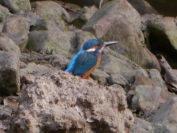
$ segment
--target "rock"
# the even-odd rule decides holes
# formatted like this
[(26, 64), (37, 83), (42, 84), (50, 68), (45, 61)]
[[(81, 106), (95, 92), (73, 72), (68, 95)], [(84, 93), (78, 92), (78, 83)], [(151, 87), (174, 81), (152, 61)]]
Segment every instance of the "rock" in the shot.
[(0, 95), (14, 94), (19, 91), (20, 87), (19, 72), (19, 56), (14, 54), (15, 53), (9, 52), (0, 51), (0, 81), (1, 85), (0, 83)]
[(88, 21), (93, 14), (97, 11), (97, 8), (94, 6), (90, 7), (84, 7), (79, 13), (78, 17), (76, 18), (72, 21), (72, 24), (78, 28), (82, 28)]
[(7, 8), (6, 8), (1, 5), (0, 6), (0, 21), (2, 21), (6, 19), (11, 16), (12, 16), (12, 15)]
[(30, 0), (12, 0), (18, 7), (20, 10), (27, 11), (31, 11), (31, 5)]
[(143, 0), (128, 0), (133, 7), (138, 11), (140, 15), (149, 14), (157, 14), (157, 12), (147, 1)]
[(162, 17), (160, 18), (154, 19), (148, 22), (147, 25), (149, 33), (148, 32), (149, 36), (148, 40), (150, 44), (150, 47), (154, 53), (158, 54), (159, 53), (166, 55), (167, 55), (172, 59), (173, 59), (175, 63), (175, 57), (177, 54), (177, 29), (176, 22), (177, 24), (177, 19), (172, 17)]
[(19, 59), (20, 51), (18, 47), (14, 44), (14, 42), (5, 35), (1, 33), (0, 36), (0, 69), (0, 86), (1, 92), (0, 90), (0, 95), (9, 94), (13, 94), (19, 91), (20, 82), (19, 81)]
[(52, 66), (58, 70), (61, 70), (59, 69), (64, 70), (66, 69), (66, 64), (70, 63), (69, 62), (68, 58), (65, 57), (65, 56), (58, 54), (54, 54), (56, 55), (46, 56), (45, 59), (47, 61), (49, 61)]
[(12, 39), (15, 43), (16, 45), (20, 47), (21, 51), (23, 51), (27, 44), (28, 39), (28, 35), (30, 26), (26, 19), (23, 17), (19, 16), (15, 16), (13, 17), (12, 17), (8, 19), (4, 22), (3, 29), (3, 33), (7, 33), (8, 37)]
[(19, 7), (15, 4), (13, 0), (1, 0), (0, 3), (2, 5), (6, 7), (13, 13), (15, 13), (19, 11)]
[(8, 36), (10, 38), (16, 43), (14, 44), (18, 44), (16, 45), (20, 47), (20, 51), (23, 52), (27, 44), (28, 40), (28, 32), (24, 33), (22, 32), (17, 32), (19, 33), (16, 33), (12, 34), (14, 33), (9, 33)]
[(37, 64), (43, 64), (39, 61), (44, 61), (45, 59), (45, 57), (46, 55), (34, 52), (30, 52), (32, 53), (22, 53), (21, 52), (20, 59), (23, 63), (28, 64), (30, 62), (35, 62)]
[(153, 127), (151, 123), (142, 119), (136, 117), (135, 119), (135, 123), (132, 127), (130, 131), (130, 133), (152, 133), (153, 129)]
[(9, 9), (12, 13), (16, 13), (20, 10), (29, 11), (31, 11), (31, 5), (29, 0), (1, 0), (0, 3), (1, 4)]
[(108, 49), (110, 48), (105, 48), (103, 51), (102, 56), (101, 65), (100, 63), (99, 69), (107, 73), (108, 74), (120, 74), (120, 75), (125, 72), (129, 70), (132, 70), (140, 68), (140, 67), (125, 57), (117, 53), (112, 50)]
[(94, 32), (97, 38), (101, 38), (104, 41), (112, 40), (117, 41), (119, 41), (118, 45), (112, 46), (111, 48), (120, 53), (124, 55), (135, 62), (136, 63), (145, 68), (155, 68), (160, 69), (158, 62), (154, 55), (145, 47), (144, 46), (144, 39), (143, 34), (140, 28), (141, 23), (139, 14), (136, 11), (126, 0), (114, 0), (104, 6), (93, 15), (86, 24), (83, 28), (83, 30)]
[[(99, 2), (99, 0), (88, 0), (90, 1), (84, 0), (76, 0), (78, 1), (74, 0), (61, 0), (64, 2), (76, 4), (80, 6), (91, 6), (95, 4), (98, 4)], [(36, 0), (32, 0), (30, 1), (34, 1)]]
[(108, 79), (108, 83), (111, 84), (118, 84), (124, 86), (129, 86), (129, 84), (127, 80), (121, 75), (113, 74), (112, 73)]
[(172, 69), (171, 67), (166, 60), (162, 55), (157, 55), (158, 60), (161, 67), (165, 72), (165, 78), (166, 82), (173, 83), (177, 83), (177, 70)]
[(28, 74), (37, 75), (37, 76), (41, 76), (47, 73), (50, 73), (52, 70), (52, 68), (49, 68), (43, 65), (33, 63), (29, 63), (26, 67), (20, 70), (20, 77), (22, 77)]
[(29, 24), (25, 18), (20, 16), (16, 16), (9, 18), (5, 23), (3, 29), (3, 31), (7, 33), (15, 32), (24, 31), (22, 32), (26, 31), (29, 31)]
[(122, 75), (128, 82), (130, 84), (132, 84), (135, 80), (135, 75), (141, 75), (147, 77), (148, 77), (148, 74), (147, 73), (144, 69), (140, 68), (142, 69), (133, 70), (129, 70), (124, 72)]
[(156, 112), (156, 114), (152, 117), (151, 122), (156, 124), (156, 128), (154, 128), (162, 133), (167, 133), (165, 132), (173, 133), (177, 132), (177, 129), (175, 125), (177, 124), (177, 115), (176, 117), (177, 113), (176, 109), (177, 107), (177, 98), (175, 97), (172, 98), (162, 105), (160, 109)]
[(103, 85), (107, 84), (107, 79), (109, 76), (107, 73), (98, 69), (96, 69), (91, 75), (91, 76), (93, 79), (98, 81), (98, 83)]
[(93, 80), (84, 80), (77, 76), (73, 76), (65, 72), (59, 71), (52, 74), (36, 77), (33, 81), (29, 84), (25, 84), (28, 86), (23, 89), (20, 99), (21, 103), (20, 101), (19, 109), (16, 116), (12, 119), (11, 132), (15, 131), (19, 133), (23, 133), (32, 132), (38, 133), (43, 132), (47, 133), (52, 132), (76, 132), (80, 133), (87, 132), (91, 133), (96, 132), (109, 132), (124, 133), (128, 132), (132, 125), (134, 120), (132, 113), (127, 109), (125, 94), (124, 90), (120, 88), (119, 89), (111, 87), (105, 87), (97, 85)]
[(17, 15), (22, 17), (26, 18), (26, 19), (30, 25), (30, 31), (32, 27), (33, 29), (33, 26), (35, 26), (42, 20), (43, 20), (40, 16), (32, 12), (29, 12), (21, 11), (17, 13)]
[(148, 77), (138, 74), (137, 75), (136, 73), (134, 82), (130, 89), (134, 90), (136, 86), (142, 85), (155, 86), (159, 87), (161, 86), (154, 81)]
[(167, 87), (161, 76), (160, 72), (158, 70), (154, 69), (150, 69), (149, 71), (148, 69), (149, 78), (150, 78), (154, 81), (159, 85), (160, 85), (160, 87), (165, 89), (166, 91), (167, 89)]
[(142, 85), (156, 87), (161, 88), (161, 95), (160, 104), (161, 104), (168, 100), (175, 95), (171, 93), (169, 93), (166, 89), (166, 87), (164, 88), (161, 87), (158, 83), (151, 79), (147, 77), (140, 75), (136, 74), (138, 75), (135, 75), (135, 80), (133, 84), (130, 89), (131, 90), (135, 90), (136, 86)]
[(161, 97), (161, 88), (152, 86), (138, 85), (140, 86), (136, 86), (135, 90), (135, 94), (132, 99), (131, 105), (131, 109), (135, 110), (140, 113), (141, 113), (143, 114), (139, 114), (146, 118), (150, 116), (158, 110), (156, 109), (158, 109)]
[(30, 30), (32, 31), (36, 30), (40, 31), (38, 30), (57, 30), (61, 31), (60, 27), (59, 26), (56, 21), (52, 20), (38, 19), (38, 21), (34, 24), (32, 26)]
[(28, 49), (31, 50), (42, 53), (51, 54), (56, 54), (69, 55), (69, 52), (71, 44), (72, 38), (74, 38), (75, 34), (72, 32), (61, 32), (56, 30), (54, 31), (33, 31), (29, 33), (29, 40), (27, 46)]
[(60, 5), (55, 2), (49, 1), (40, 1), (38, 2), (33, 2), (31, 5), (34, 12), (42, 18), (48, 20), (52, 20), (56, 21), (59, 26), (61, 30), (65, 30), (67, 29), (66, 26), (64, 19), (66, 20), (67, 19), (65, 18), (70, 19), (69, 16), (69, 15), (66, 10), (61, 7)]
[(0, 33), (0, 50), (7, 52), (13, 53), (18, 56), (20, 56), (20, 52), (19, 47), (15, 45), (15, 44), (11, 39), (7, 37), (8, 36), (2, 33)]

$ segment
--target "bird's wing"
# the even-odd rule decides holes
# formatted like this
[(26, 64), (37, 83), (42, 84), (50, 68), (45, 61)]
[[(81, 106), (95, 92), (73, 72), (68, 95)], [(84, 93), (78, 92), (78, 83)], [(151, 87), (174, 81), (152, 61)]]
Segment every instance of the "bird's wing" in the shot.
[(78, 75), (82, 75), (86, 73), (88, 71), (93, 67), (96, 65), (98, 58), (99, 54), (98, 56), (98, 53), (90, 52), (85, 52), (81, 54), (80, 54), (76, 60), (75, 65), (73, 70), (73, 74)]
[(81, 54), (85, 52), (84, 50), (80, 50), (72, 59), (70, 62), (68, 68), (64, 71), (68, 72), (72, 72), (74, 68), (76, 60)]

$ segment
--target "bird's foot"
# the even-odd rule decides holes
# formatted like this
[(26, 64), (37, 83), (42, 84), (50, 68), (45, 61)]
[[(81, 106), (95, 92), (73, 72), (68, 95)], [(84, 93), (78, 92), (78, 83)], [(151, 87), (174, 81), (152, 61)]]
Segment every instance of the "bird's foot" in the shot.
[(84, 75), (82, 76), (81, 77), (81, 78), (86, 79), (92, 78), (88, 75)]

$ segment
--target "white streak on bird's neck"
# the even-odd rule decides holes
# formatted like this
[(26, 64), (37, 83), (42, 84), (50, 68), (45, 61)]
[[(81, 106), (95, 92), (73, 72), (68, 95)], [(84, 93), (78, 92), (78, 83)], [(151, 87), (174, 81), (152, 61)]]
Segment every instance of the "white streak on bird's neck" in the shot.
[(91, 48), (85, 51), (89, 52), (94, 52), (95, 50), (95, 48)]

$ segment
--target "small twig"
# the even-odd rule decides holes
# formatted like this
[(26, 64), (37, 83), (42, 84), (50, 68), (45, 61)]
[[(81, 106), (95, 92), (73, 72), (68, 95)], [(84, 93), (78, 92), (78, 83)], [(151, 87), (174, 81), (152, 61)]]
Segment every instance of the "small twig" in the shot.
[(100, 0), (99, 7), (100, 10), (102, 5), (102, 4), (104, 0)]
[(60, 5), (67, 10), (69, 10), (78, 14), (83, 15), (83, 14), (79, 12), (69, 8), (70, 7), (67, 7), (63, 5)]

